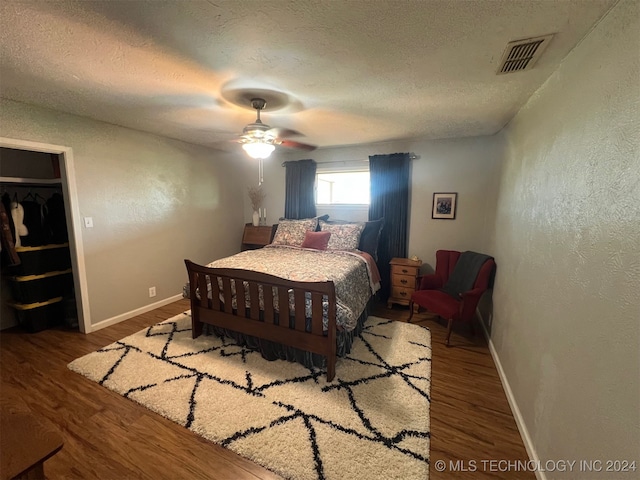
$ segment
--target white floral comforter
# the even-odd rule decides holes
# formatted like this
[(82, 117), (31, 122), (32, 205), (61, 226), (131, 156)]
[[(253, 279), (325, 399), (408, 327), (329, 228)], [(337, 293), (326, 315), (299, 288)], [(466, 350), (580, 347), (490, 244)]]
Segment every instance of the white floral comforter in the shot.
[(370, 298), (379, 288), (379, 284), (376, 280), (376, 274), (371, 272), (371, 266), (360, 254), (343, 251), (322, 251), (285, 246), (268, 246), (261, 249), (247, 251), (212, 262), (206, 266), (213, 268), (230, 268), (257, 271), (294, 281), (311, 282), (332, 280), (335, 286), (337, 309), (336, 324), (347, 331), (351, 331), (357, 325), (357, 320)]

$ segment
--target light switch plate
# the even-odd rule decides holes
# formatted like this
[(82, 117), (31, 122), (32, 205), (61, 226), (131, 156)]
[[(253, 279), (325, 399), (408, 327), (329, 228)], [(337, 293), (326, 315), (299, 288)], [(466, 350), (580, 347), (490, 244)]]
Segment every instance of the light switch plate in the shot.
[(93, 228), (93, 221), (92, 217), (84, 217), (84, 220), (85, 228)]

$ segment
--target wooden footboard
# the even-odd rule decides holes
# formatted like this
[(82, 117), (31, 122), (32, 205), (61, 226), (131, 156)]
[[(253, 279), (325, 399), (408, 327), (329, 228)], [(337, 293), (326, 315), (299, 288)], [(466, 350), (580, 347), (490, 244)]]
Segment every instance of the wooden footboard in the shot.
[[(193, 339), (202, 333), (203, 323), (213, 325), (325, 356), (327, 365), (327, 381), (331, 381), (335, 376), (336, 354), (336, 296), (333, 282), (296, 282), (266, 274), (247, 270), (204, 267), (185, 259), (189, 281)], [(325, 335), (323, 327), (323, 296), (328, 302), (328, 331)], [(283, 309), (276, 307), (274, 300), (287, 311), (292, 296), (294, 303), (293, 311), (281, 316)], [(232, 280), (235, 285), (238, 309), (233, 307)], [(307, 318), (305, 304), (309, 297), (311, 302), (311, 317)], [(262, 306), (260, 300), (261, 293), (273, 291), (273, 295), (262, 294)], [(305, 326), (309, 320), (311, 327), (309, 331)], [(244, 298), (248, 299), (245, 305)]]

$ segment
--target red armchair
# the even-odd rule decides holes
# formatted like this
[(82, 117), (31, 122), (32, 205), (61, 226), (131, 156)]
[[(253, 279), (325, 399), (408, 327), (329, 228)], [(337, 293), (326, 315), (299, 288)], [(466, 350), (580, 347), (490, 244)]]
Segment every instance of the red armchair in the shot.
[(409, 305), (410, 315), (408, 321), (410, 322), (414, 312), (414, 303), (439, 316), (448, 320), (446, 344), (449, 345), (452, 325), (454, 321), (460, 321), (471, 322), (480, 298), (489, 287), (492, 280), (496, 262), (489, 256), (480, 267), (474, 282), (472, 278), (467, 278), (467, 283), (473, 287), (459, 294), (459, 299), (441, 290), (448, 282), (461, 255), (459, 251), (440, 250), (436, 251), (436, 269), (435, 274), (422, 276), (417, 290), (412, 294)]

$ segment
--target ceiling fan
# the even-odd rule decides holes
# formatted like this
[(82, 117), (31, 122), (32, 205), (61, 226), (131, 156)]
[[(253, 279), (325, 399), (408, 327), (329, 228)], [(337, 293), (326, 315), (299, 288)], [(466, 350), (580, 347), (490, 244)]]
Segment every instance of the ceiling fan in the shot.
[(289, 137), (302, 135), (294, 130), (269, 126), (261, 121), (260, 114), (261, 110), (265, 108), (267, 102), (262, 98), (251, 98), (251, 106), (257, 111), (257, 117), (254, 123), (251, 123), (245, 126), (241, 135), (237, 142), (242, 144), (243, 148), (251, 158), (262, 159), (267, 158), (274, 150), (276, 145), (291, 148), (295, 148), (309, 151), (317, 149), (316, 146), (306, 144), (287, 139)]

